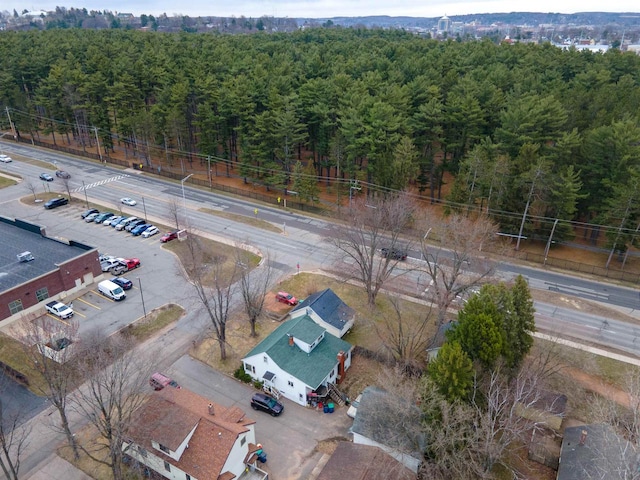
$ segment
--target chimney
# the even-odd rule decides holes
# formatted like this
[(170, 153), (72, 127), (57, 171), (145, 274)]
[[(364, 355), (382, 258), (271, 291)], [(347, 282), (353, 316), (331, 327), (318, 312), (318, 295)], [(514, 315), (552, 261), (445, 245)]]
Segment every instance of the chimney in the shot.
[(345, 373), (345, 353), (344, 351), (340, 351), (337, 355), (338, 367), (338, 372), (337, 383), (341, 383), (344, 379)]
[(209, 415), (214, 415), (214, 408), (211, 402), (210, 404), (209, 402), (208, 407), (208, 411)]
[(289, 336), (289, 346), (294, 346), (294, 337), (290, 335)]
[(581, 445), (585, 445), (588, 433), (587, 430), (582, 430), (581, 433), (579, 443)]

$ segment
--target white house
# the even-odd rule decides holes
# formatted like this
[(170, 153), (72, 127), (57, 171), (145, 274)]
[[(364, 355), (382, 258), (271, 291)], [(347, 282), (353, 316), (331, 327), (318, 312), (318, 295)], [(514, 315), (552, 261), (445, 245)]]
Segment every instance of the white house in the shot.
[(329, 383), (338, 384), (344, 377), (346, 370), (350, 367), (352, 345), (329, 333), (305, 314), (285, 322), (261, 342), (243, 358), (244, 371), (256, 380), (264, 382), (265, 389), (277, 397), (281, 395), (305, 407), (310, 401), (310, 397), (322, 386), (326, 387)]
[(183, 388), (166, 387), (151, 394), (148, 399), (138, 410), (135, 419), (127, 432), (128, 441), (122, 444), (125, 454), (167, 479), (180, 480), (241, 479), (246, 471), (262, 474), (260, 478), (267, 479), (267, 474), (256, 467), (256, 453), (258, 449), (255, 438), (254, 421), (245, 417), (245, 413), (238, 407), (225, 408)]
[(304, 315), (308, 316), (316, 323), (338, 338), (342, 338), (354, 324), (356, 314), (355, 310), (346, 305), (330, 288), (322, 291), (314, 293), (299, 303), (290, 313), (290, 318), (297, 318)]

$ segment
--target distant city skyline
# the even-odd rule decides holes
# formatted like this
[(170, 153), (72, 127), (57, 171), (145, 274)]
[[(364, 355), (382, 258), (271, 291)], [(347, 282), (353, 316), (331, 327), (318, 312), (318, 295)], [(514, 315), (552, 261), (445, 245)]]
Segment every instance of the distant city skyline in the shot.
[(435, 17), (471, 14), (520, 12), (563, 13), (592, 12), (640, 12), (637, 0), (624, 0), (611, 3), (589, 0), (584, 1), (570, 0), (561, 2), (546, 0), (533, 3), (521, 1), (487, 0), (434, 0), (430, 1), (420, 0), (367, 0), (223, 0), (213, 1), (193, 0), (185, 3), (163, 0), (136, 0), (132, 1), (116, 0), (87, 0), (79, 3), (75, 0), (69, 4), (61, 0), (3, 0), (0, 10), (20, 13), (24, 10), (35, 11), (41, 10), (50, 11), (59, 6), (70, 8), (85, 8), (89, 10), (108, 10), (121, 13), (131, 13), (137, 16), (144, 14), (157, 16), (165, 13), (169, 16), (184, 15), (192, 17), (203, 16), (238, 17), (242, 16), (255, 18), (263, 16), (299, 18), (316, 18), (373, 16), (377, 15), (423, 17)]

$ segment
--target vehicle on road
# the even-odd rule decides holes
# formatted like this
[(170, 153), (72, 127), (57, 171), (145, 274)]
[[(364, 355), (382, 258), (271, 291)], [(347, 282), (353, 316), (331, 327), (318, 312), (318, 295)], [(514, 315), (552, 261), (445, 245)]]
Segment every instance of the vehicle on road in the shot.
[(55, 301), (51, 301), (45, 305), (46, 310), (50, 313), (62, 319), (66, 319), (72, 317), (73, 317), (74, 313), (73, 309), (69, 306), (61, 302)]
[(126, 225), (125, 230), (129, 232), (130, 232), (136, 227), (145, 223), (145, 220), (143, 219), (139, 219), (135, 220)]
[(120, 286), (109, 280), (102, 280), (98, 285), (98, 291), (103, 295), (115, 301), (125, 300), (126, 296), (124, 290)]
[(160, 240), (163, 243), (165, 243), (177, 238), (178, 238), (178, 231), (176, 230), (174, 231), (168, 232), (161, 237)]
[(87, 223), (89, 223), (94, 222), (96, 217), (101, 213), (98, 212), (94, 212), (84, 217), (84, 221)]
[(120, 199), (121, 203), (122, 203), (129, 206), (134, 206), (138, 203), (136, 201), (128, 197), (125, 197)]
[(143, 232), (142, 233), (142, 237), (147, 238), (148, 238), (158, 233), (159, 233), (159, 229), (156, 227), (152, 225)]
[(274, 398), (266, 394), (262, 393), (257, 393), (252, 396), (251, 402), (251, 407), (255, 410), (261, 410), (266, 412), (275, 417), (281, 414), (284, 410), (284, 406)]
[(4, 163), (8, 163), (12, 162), (12, 158), (4, 154), (0, 154), (0, 162)]
[(134, 221), (138, 220), (138, 218), (134, 216), (130, 216), (130, 217), (125, 218), (114, 227), (119, 231), (122, 230), (130, 223)]
[(60, 178), (67, 179), (71, 178), (71, 175), (67, 172), (63, 170), (57, 170), (55, 174), (56, 174), (56, 176)]
[(298, 304), (298, 300), (292, 295), (288, 293), (283, 291), (279, 291), (276, 295), (275, 297), (278, 302), (284, 303), (289, 305), (294, 306)]
[(87, 216), (92, 214), (95, 213), (99, 213), (99, 210), (94, 208), (90, 208), (81, 214), (81, 218), (85, 220)]
[(114, 265), (109, 271), (115, 275), (121, 275), (127, 272), (137, 268), (140, 266), (140, 261), (136, 258), (130, 258), (128, 259), (120, 258), (116, 260), (118, 260), (118, 264)]
[(134, 286), (133, 285), (132, 281), (129, 280), (124, 277), (114, 277), (110, 279), (112, 282), (121, 287), (125, 291), (130, 289)]
[(114, 216), (114, 213), (110, 212), (104, 212), (99, 214), (95, 217), (94, 222), (100, 224), (104, 222), (106, 220)]
[(103, 220), (103, 225), (109, 226), (117, 224), (120, 221), (125, 217), (119, 216), (113, 216), (109, 218), (107, 218), (104, 222)]
[(47, 209), (51, 209), (68, 204), (69, 200), (65, 197), (61, 197), (53, 199), (52, 199), (48, 201), (44, 204), (44, 208)]
[(407, 252), (396, 248), (382, 247), (381, 252), (382, 256), (386, 258), (388, 257), (394, 260), (406, 260), (407, 256)]
[(141, 235), (145, 231), (153, 225), (150, 224), (144, 223), (137, 226), (131, 230), (131, 234), (135, 236), (137, 236)]
[(54, 177), (47, 173), (41, 173), (39, 176), (40, 179), (44, 181), (50, 182), (54, 180)]

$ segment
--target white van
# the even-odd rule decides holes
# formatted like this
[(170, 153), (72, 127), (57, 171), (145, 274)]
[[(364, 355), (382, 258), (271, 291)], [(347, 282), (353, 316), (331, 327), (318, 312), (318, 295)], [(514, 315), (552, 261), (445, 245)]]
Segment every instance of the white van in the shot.
[(98, 291), (102, 294), (116, 301), (122, 300), (126, 298), (126, 294), (122, 288), (109, 280), (103, 280), (98, 285)]

